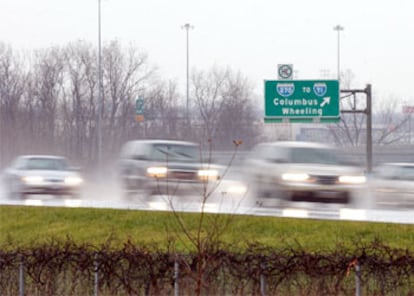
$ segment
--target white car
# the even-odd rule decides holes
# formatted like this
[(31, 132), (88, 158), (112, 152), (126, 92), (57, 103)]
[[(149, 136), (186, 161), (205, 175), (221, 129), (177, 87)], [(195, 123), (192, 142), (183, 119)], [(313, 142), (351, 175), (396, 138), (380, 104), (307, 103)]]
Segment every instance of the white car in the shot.
[(41, 194), (46, 195), (62, 196), (69, 195), (78, 198), (80, 195), (83, 179), (80, 175), (77, 169), (70, 166), (66, 158), (60, 156), (40, 155), (25, 155), (17, 157), (12, 163), (4, 172), (3, 180), (10, 197), (15, 198), (22, 199), (29, 195)]
[(274, 205), (285, 205), (289, 202), (299, 201), (312, 202), (337, 203), (344, 204), (355, 202), (354, 198), (366, 189), (366, 178), (363, 168), (345, 161), (338, 150), (328, 145), (310, 142), (278, 141), (279, 142), (263, 143), (258, 145), (249, 153), (244, 165), (244, 170), (248, 177), (249, 186), (253, 189), (253, 195), (259, 205), (270, 203)]
[(121, 150), (118, 166), (119, 166), (119, 175), (122, 188), (127, 198), (136, 194), (141, 194), (147, 197), (160, 194), (173, 196), (178, 195), (202, 195), (206, 186), (210, 183), (210, 187), (222, 177), (221, 174), (223, 170), (222, 166), (209, 163), (207, 159), (203, 162), (200, 148), (198, 144), (190, 142), (158, 139), (159, 140), (135, 140), (125, 143)]
[(371, 183), (372, 196), (377, 206), (384, 207), (399, 207), (414, 206), (414, 163), (399, 162), (401, 163), (393, 162), (395, 163), (384, 163), (375, 167), (373, 173), (373, 177), (370, 183)]

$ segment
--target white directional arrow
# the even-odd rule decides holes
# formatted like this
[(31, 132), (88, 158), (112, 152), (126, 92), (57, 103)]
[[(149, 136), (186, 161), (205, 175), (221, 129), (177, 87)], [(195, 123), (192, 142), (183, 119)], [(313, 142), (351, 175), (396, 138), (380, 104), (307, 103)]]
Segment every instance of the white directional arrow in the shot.
[(328, 97), (324, 97), (322, 103), (321, 102), (320, 107), (324, 107), (326, 104), (330, 104), (330, 99), (332, 98)]

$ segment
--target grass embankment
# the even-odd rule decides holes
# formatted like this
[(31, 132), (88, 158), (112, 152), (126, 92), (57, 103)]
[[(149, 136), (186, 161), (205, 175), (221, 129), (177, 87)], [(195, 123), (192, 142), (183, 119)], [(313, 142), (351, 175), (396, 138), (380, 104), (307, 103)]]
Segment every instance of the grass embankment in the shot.
[[(185, 250), (189, 245), (173, 214), (169, 212), (103, 209), (0, 206), (0, 248), (31, 247), (47, 243), (52, 240), (65, 241), (69, 238), (77, 244), (88, 244), (100, 246), (111, 240), (111, 246), (116, 248), (129, 239), (136, 244), (155, 245), (161, 249), (165, 248), (172, 237), (176, 239), (176, 249)], [(206, 218), (203, 231), (207, 230), (230, 221), (219, 240), (226, 244), (242, 248), (251, 243), (257, 243), (264, 246), (277, 248), (300, 247), (308, 251), (332, 250), (339, 244), (350, 247), (357, 242), (364, 243), (378, 239), (383, 243), (393, 247), (414, 250), (414, 226), (397, 224), (299, 219), (237, 215), (233, 216), (225, 215), (206, 214)], [(179, 213), (185, 222), (186, 228), (195, 234), (200, 220), (200, 214)]]

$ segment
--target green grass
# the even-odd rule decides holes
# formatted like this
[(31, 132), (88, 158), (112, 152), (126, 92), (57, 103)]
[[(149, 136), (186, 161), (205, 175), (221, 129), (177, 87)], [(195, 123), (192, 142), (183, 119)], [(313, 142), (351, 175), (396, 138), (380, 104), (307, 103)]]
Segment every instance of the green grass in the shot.
[[(165, 248), (170, 238), (176, 239), (177, 249), (185, 249), (189, 244), (178, 225), (177, 220), (170, 212), (104, 209), (0, 206), (0, 248), (28, 247), (47, 243), (52, 240), (65, 241), (69, 238), (78, 244), (91, 244), (99, 247), (110, 240), (113, 247), (119, 247), (128, 239), (137, 244), (148, 245), (155, 245), (161, 248)], [(252, 243), (258, 243), (264, 246), (277, 248), (296, 247), (301, 247), (309, 251), (332, 250), (339, 244), (351, 247), (356, 242), (369, 242), (378, 239), (383, 243), (393, 247), (414, 250), (414, 226), (398, 224), (338, 221), (267, 217), (260, 217), (240, 215), (226, 215), (206, 214), (206, 222), (203, 228), (203, 233), (211, 232), (214, 227), (221, 227), (230, 221), (220, 238), (225, 244), (243, 248)], [(184, 219), (186, 227), (195, 235), (201, 214), (179, 213), (180, 217)]]

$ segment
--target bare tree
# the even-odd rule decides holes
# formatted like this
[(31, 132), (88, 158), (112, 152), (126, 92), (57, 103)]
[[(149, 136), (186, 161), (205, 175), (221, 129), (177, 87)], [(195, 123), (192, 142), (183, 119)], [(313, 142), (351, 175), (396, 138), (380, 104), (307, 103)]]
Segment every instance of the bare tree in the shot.
[(253, 103), (253, 99), (254, 97), (252, 84), (239, 72), (234, 72), (229, 70), (226, 74), (226, 80), (222, 88), (223, 107), (219, 115), (218, 121), (217, 138), (218, 146), (222, 148), (227, 148), (232, 144), (232, 140), (239, 139), (243, 139), (243, 142), (248, 145), (255, 143), (259, 135), (260, 135), (255, 128), (254, 123), (258, 120)]
[[(79, 156), (85, 165), (93, 166), (96, 161), (96, 148), (98, 100), (97, 66), (96, 51), (91, 44), (83, 42), (75, 42), (67, 46), (64, 51), (65, 70), (64, 93), (60, 101), (62, 112), (62, 128), (65, 138), (64, 145), (70, 154)], [(152, 76), (155, 69), (149, 66), (146, 54), (140, 53), (134, 46), (124, 50), (115, 40), (103, 48), (103, 82), (104, 90), (102, 100), (102, 115), (104, 135), (103, 140), (105, 159), (109, 159), (118, 153), (119, 146), (136, 130), (134, 115), (135, 108), (134, 103), (140, 89), (145, 89), (147, 80)]]
[[(170, 241), (180, 241), (191, 253), (195, 252), (196, 256), (196, 260), (189, 264), (185, 261), (181, 261), (182, 267), (186, 272), (196, 283), (194, 293), (194, 295), (203, 295), (205, 291), (208, 291), (208, 280), (212, 270), (210, 265), (214, 260), (211, 255), (220, 251), (224, 245), (223, 237), (226, 232), (234, 220), (235, 214), (217, 215), (208, 215), (206, 211), (207, 204), (218, 190), (219, 185), (226, 174), (237, 154), (242, 141), (236, 139), (233, 143), (233, 153), (230, 161), (222, 174), (220, 179), (216, 180), (211, 180), (207, 179), (203, 181), (203, 188), (199, 195), (193, 198), (200, 198), (201, 208), (196, 221), (196, 226), (194, 231), (191, 230), (191, 226), (183, 213), (177, 210), (174, 205), (174, 196), (167, 196), (173, 215), (172, 223), (167, 228)], [(205, 158), (209, 160), (205, 165), (211, 165), (212, 141), (208, 139), (208, 155), (204, 157), (201, 154), (201, 159)]]
[(19, 150), (20, 144), (23, 140), (25, 136), (20, 132), (24, 129), (24, 125), (21, 119), (21, 102), (24, 95), (27, 75), (26, 68), (20, 56), (15, 54), (10, 46), (0, 42), (0, 138), (1, 142), (0, 149), (0, 166), (10, 160)]
[(400, 104), (400, 100), (397, 98), (390, 97), (392, 98), (381, 99), (383, 100), (377, 100), (375, 105), (374, 128), (373, 136), (374, 143), (378, 145), (387, 145), (395, 143), (399, 143), (404, 142), (406, 137), (404, 128), (410, 117), (406, 115), (405, 116), (401, 113)]
[(219, 115), (223, 108), (224, 104), (224, 100), (222, 94), (222, 90), (225, 83), (226, 82), (227, 70), (222, 70), (215, 67), (208, 72), (202, 71), (193, 71), (192, 79), (193, 89), (196, 105), (202, 121), (202, 131), (201, 138), (206, 138), (213, 139), (219, 127), (218, 124)]
[(138, 51), (137, 49), (131, 46), (126, 51), (122, 49), (120, 45), (117, 41), (113, 41), (104, 48), (103, 53), (104, 75), (104, 99), (103, 116), (105, 124), (105, 135), (107, 135), (105, 143), (109, 153), (117, 151), (125, 137), (123, 129), (136, 120), (131, 115), (135, 110), (134, 103), (140, 92), (147, 87), (147, 83), (149, 79), (155, 73), (155, 68), (149, 66), (147, 55)]
[[(329, 130), (334, 138), (337, 145), (344, 145), (359, 146), (365, 140), (362, 136), (365, 132), (366, 115), (362, 113), (342, 113), (339, 123), (329, 126)], [(366, 98), (360, 94), (351, 94), (340, 97), (340, 110), (362, 110), (366, 108)], [(355, 75), (351, 70), (347, 70), (344, 74), (342, 72), (340, 84), (341, 89), (351, 89)]]
[[(176, 81), (164, 81), (156, 75), (155, 68), (149, 64), (147, 55), (132, 46), (125, 49), (116, 40), (103, 47), (103, 102), (102, 118), (104, 157), (109, 160), (117, 155), (119, 149), (123, 142), (135, 138), (150, 137), (179, 138), (201, 142), (206, 139), (210, 139), (217, 145), (225, 141), (229, 143), (236, 138), (254, 138), (255, 133), (249, 121), (254, 120), (252, 116), (252, 89), (248, 80), (239, 73), (215, 67), (208, 71), (195, 71), (192, 77), (192, 97), (195, 103), (190, 124), (185, 120)], [(24, 147), (29, 147), (32, 152), (60, 153), (77, 159), (85, 167), (93, 166), (96, 161), (96, 146), (98, 105), (97, 60), (95, 47), (87, 42), (78, 41), (63, 47), (56, 47), (34, 51), (26, 65), (7, 45), (0, 44), (0, 136), (2, 143), (0, 150), (0, 157), (9, 159), (17, 153), (23, 152)], [(140, 95), (145, 101), (145, 119), (142, 123), (135, 120), (135, 101)], [(24, 141), (30, 141), (30, 146), (26, 145)]]
[(143, 127), (148, 130), (144, 136), (154, 138), (158, 137), (167, 138), (187, 138), (182, 132), (183, 130), (182, 125), (184, 117), (180, 115), (179, 104), (178, 105), (179, 95), (177, 89), (177, 83), (172, 81), (163, 81), (159, 80), (153, 82), (146, 95), (145, 94), (146, 114), (146, 120)]
[[(358, 146), (362, 143), (363, 144), (365, 139), (362, 135), (365, 135), (366, 115), (362, 113), (342, 113), (339, 124), (331, 125), (330, 124), (329, 128), (336, 141), (337, 144), (341, 145), (345, 145)], [(358, 101), (364, 99), (363, 96), (357, 96), (360, 98), (352, 97), (354, 98), (346, 97), (341, 99), (341, 110), (357, 110), (358, 106)], [(364, 106), (359, 108), (365, 108)]]
[[(401, 115), (399, 110), (400, 100), (395, 97), (389, 97), (381, 100), (377, 95), (372, 103), (373, 117), (373, 143), (379, 145), (386, 145), (403, 142), (405, 138), (404, 128), (409, 117)], [(334, 137), (337, 144), (357, 146), (362, 145), (366, 143), (366, 114), (362, 113), (347, 113), (341, 115), (341, 119), (338, 124), (329, 126), (331, 132)], [(349, 94), (341, 98), (341, 110), (358, 111), (367, 109), (366, 102), (366, 96), (363, 94)], [(343, 83), (343, 89), (352, 89), (350, 86), (350, 79)], [(347, 72), (349, 77), (353, 77), (353, 73)]]
[(259, 133), (255, 130), (254, 123), (257, 119), (256, 113), (253, 103), (253, 87), (246, 77), (241, 74), (241, 72), (236, 72), (229, 68), (223, 69), (214, 66), (209, 72), (201, 71), (195, 71), (192, 77), (193, 91), (197, 109), (201, 117), (201, 120), (199, 125), (195, 117), (191, 125), (201, 131), (197, 133), (203, 138), (213, 139), (216, 148), (228, 149), (231, 146), (234, 139), (242, 139), (246, 142), (255, 142)]
[(35, 128), (34, 135), (32, 142), (37, 139), (36, 148), (40, 151), (59, 152), (59, 144), (60, 140), (58, 135), (60, 135), (58, 115), (59, 102), (63, 89), (64, 66), (61, 51), (58, 47), (44, 50), (39, 50), (35, 52), (30, 81), (32, 81), (28, 90), (28, 95), (25, 99), (26, 110), (30, 105), (30, 109), (35, 115), (30, 117), (34, 119), (30, 124)]
[(84, 161), (94, 161), (95, 150), (94, 140), (96, 137), (97, 91), (97, 82), (95, 50), (90, 44), (83, 42), (77, 42), (66, 45), (64, 52), (64, 59), (66, 68), (65, 91), (61, 102), (62, 118), (62, 133), (64, 136), (63, 143), (66, 148), (67, 153), (71, 155), (76, 155)]

